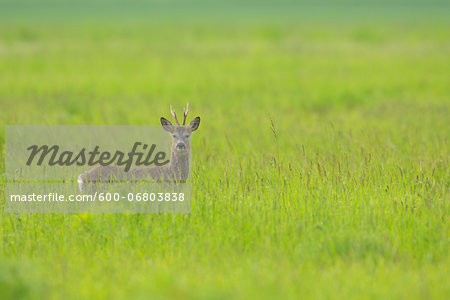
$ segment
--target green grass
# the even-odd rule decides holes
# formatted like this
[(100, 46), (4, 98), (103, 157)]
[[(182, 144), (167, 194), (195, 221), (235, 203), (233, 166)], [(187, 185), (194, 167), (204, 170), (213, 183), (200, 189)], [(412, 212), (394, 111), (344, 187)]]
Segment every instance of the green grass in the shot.
[(7, 214), (0, 203), (0, 298), (93, 299), (187, 298), (214, 299), (302, 298), (323, 299), (445, 299), (450, 295), (449, 258), (449, 162), (450, 46), (448, 21), (428, 15), (419, 22), (404, 17), (387, 22), (361, 17), (357, 21), (256, 19), (236, 23), (210, 20), (98, 22), (4, 21), (0, 27), (0, 86), (1, 166), (4, 171), (4, 125), (9, 124), (158, 124), (159, 116), (169, 116), (170, 102), (180, 111), (186, 100), (190, 101), (192, 118), (199, 114), (203, 120), (193, 139), (193, 212), (189, 214)]

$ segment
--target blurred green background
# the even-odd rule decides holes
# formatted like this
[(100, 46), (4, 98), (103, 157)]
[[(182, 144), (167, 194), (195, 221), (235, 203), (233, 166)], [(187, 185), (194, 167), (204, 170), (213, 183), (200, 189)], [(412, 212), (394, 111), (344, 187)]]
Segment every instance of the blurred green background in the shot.
[(4, 126), (10, 124), (158, 124), (160, 116), (170, 117), (169, 103), (180, 113), (187, 100), (191, 106), (191, 118), (200, 115), (203, 121), (193, 137), (193, 169), (194, 201), (192, 214), (135, 215), (131, 214), (7, 214), (0, 203), (0, 299), (64, 298), (135, 299), (162, 298), (221, 299), (288, 298), (446, 299), (450, 293), (448, 242), (449, 184), (450, 24), (449, 1), (77, 1), (0, 1), (0, 82), (1, 170), (4, 178)]

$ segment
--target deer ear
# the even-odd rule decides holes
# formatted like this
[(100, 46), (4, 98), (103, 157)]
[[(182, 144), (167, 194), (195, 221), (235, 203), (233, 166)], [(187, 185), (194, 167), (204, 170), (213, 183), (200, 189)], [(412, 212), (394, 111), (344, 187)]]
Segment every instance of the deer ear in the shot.
[(190, 122), (189, 127), (191, 129), (191, 133), (192, 132), (198, 129), (200, 122), (200, 117), (196, 117), (195, 119)]
[(169, 121), (163, 117), (160, 118), (160, 119), (162, 127), (163, 127), (163, 129), (169, 132), (172, 132), (173, 128), (173, 126), (170, 121)]

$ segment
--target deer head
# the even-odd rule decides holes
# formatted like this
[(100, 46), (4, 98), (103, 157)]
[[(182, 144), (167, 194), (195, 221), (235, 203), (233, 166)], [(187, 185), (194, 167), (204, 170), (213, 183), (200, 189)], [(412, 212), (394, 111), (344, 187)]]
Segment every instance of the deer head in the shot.
[(190, 140), (192, 132), (198, 129), (200, 122), (200, 117), (197, 117), (190, 122), (189, 125), (185, 125), (187, 116), (189, 111), (189, 105), (187, 102), (187, 106), (184, 111), (183, 116), (184, 116), (182, 125), (180, 125), (175, 112), (172, 108), (171, 104), (170, 107), (171, 113), (174, 118), (177, 125), (171, 125), (173, 124), (162, 116), (160, 119), (163, 129), (170, 133), (172, 137), (172, 151), (183, 152), (189, 152), (190, 148)]

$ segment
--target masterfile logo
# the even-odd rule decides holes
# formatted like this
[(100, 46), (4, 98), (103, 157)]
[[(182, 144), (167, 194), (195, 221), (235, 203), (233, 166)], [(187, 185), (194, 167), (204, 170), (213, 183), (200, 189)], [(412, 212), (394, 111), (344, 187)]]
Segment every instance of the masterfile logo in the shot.
[[(141, 142), (135, 142), (130, 152), (127, 153), (117, 150), (113, 153), (107, 150), (99, 152), (100, 146), (96, 145), (94, 149), (90, 151), (83, 148), (77, 153), (70, 151), (60, 151), (60, 146), (56, 145), (51, 146), (45, 145), (33, 145), (27, 148), (31, 152), (25, 165), (30, 166), (36, 157), (36, 165), (41, 166), (45, 162), (50, 166), (58, 165), (63, 166), (70, 166), (74, 165), (81, 166), (87, 165), (92, 166), (98, 165), (107, 166), (114, 164), (120, 166), (125, 166), (125, 171), (129, 171), (133, 163), (137, 166), (149, 166), (151, 165), (162, 166), (169, 163), (166, 153), (161, 150), (154, 155), (157, 144), (152, 144), (149, 148), (149, 145)], [(138, 150), (142, 145), (142, 151)]]
[[(147, 176), (135, 176), (139, 174), (148, 174), (152, 167), (160, 168), (168, 166), (170, 162), (171, 140), (161, 126), (71, 126), (67, 125), (57, 126), (39, 126), (20, 125), (6, 127), (6, 157), (5, 168), (6, 180), (5, 207), (8, 212), (191, 212), (191, 183), (190, 166), (183, 181), (173, 181)], [(99, 179), (84, 184), (82, 189), (79, 181), (82, 175), (89, 174), (95, 171), (100, 174)]]

